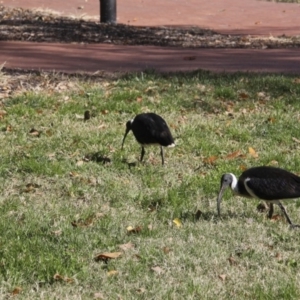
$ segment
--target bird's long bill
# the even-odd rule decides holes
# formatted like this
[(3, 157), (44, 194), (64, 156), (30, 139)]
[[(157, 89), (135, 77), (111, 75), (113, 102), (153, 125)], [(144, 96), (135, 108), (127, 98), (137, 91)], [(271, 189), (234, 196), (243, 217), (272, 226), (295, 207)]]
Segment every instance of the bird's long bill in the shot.
[(222, 185), (219, 192), (217, 199), (217, 209), (218, 215), (220, 218), (220, 209), (222, 198), (224, 191), (226, 188), (226, 186)]
[(124, 146), (125, 139), (129, 131), (127, 128), (125, 134), (123, 138), (122, 145), (121, 149), (123, 149), (123, 144)]

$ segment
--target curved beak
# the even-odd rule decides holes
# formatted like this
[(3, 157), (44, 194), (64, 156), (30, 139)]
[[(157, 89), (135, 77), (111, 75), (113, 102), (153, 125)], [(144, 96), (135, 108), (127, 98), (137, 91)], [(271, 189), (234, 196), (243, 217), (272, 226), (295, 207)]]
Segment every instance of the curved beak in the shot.
[(220, 218), (220, 207), (222, 199), (223, 194), (227, 186), (223, 184), (220, 189), (217, 199), (217, 209), (218, 215)]
[(123, 149), (123, 144), (124, 146), (125, 139), (127, 135), (130, 130), (131, 129), (126, 128), (126, 130), (125, 134), (123, 138), (122, 145), (121, 149)]

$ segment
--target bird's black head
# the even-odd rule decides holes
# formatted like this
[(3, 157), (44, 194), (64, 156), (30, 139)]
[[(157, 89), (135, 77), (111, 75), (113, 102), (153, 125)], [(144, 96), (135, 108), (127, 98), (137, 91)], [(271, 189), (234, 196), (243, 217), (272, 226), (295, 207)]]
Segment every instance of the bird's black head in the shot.
[(223, 194), (226, 188), (229, 187), (233, 188), (233, 184), (235, 177), (233, 174), (229, 173), (225, 174), (223, 174), (221, 178), (221, 184), (217, 200), (217, 209), (219, 217), (220, 215), (220, 206)]
[(125, 139), (128, 133), (132, 128), (132, 120), (128, 120), (130, 121), (127, 121), (126, 126), (126, 130), (123, 138), (122, 145), (122, 150), (123, 148), (123, 144), (124, 146)]

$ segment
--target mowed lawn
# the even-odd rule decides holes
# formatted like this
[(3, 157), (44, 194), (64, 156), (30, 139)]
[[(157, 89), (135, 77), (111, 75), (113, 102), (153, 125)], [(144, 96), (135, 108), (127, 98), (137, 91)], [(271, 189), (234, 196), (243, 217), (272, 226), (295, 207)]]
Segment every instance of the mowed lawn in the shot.
[[(13, 296), (17, 299), (300, 299), (300, 257), (300, 231), (290, 229), (277, 206), (272, 221), (267, 218), (267, 211), (257, 211), (258, 200), (233, 197), (230, 191), (226, 191), (221, 208), (221, 218), (217, 217), (216, 202), (222, 174), (228, 172), (238, 175), (247, 168), (262, 165), (279, 166), (300, 175), (300, 77), (275, 75), (241, 74), (226, 75), (201, 72), (186, 74), (160, 75), (149, 72), (112, 79), (69, 77), (56, 74), (26, 75), (18, 85), (18, 92), (2, 98), (0, 113), (1, 162), (0, 167), (1, 194), (0, 199), (0, 299), (7, 299)], [(126, 122), (140, 112), (155, 112), (166, 120), (176, 141), (176, 148), (165, 149), (165, 165), (162, 166), (158, 147), (147, 147), (143, 163), (139, 162), (140, 148), (132, 133), (128, 134), (123, 151), (121, 147)], [(300, 201), (283, 201), (293, 222), (300, 224)], [(2, 72), (0, 76), (2, 82), (10, 82), (11, 78)], [(84, 121), (84, 113), (87, 109), (92, 116)]]

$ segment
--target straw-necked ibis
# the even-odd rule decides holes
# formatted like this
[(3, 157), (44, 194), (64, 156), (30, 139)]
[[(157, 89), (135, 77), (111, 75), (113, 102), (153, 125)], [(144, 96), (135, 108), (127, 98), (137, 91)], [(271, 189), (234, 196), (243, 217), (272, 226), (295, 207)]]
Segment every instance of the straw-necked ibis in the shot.
[(286, 210), (279, 200), (282, 200), (296, 198), (300, 197), (300, 177), (290, 172), (283, 169), (267, 166), (260, 166), (251, 168), (243, 172), (239, 178), (237, 179), (235, 175), (231, 173), (224, 174), (221, 178), (221, 186), (217, 200), (217, 207), (219, 217), (220, 215), (220, 206), (223, 193), (226, 188), (230, 187), (234, 194), (245, 197), (252, 198), (257, 198), (265, 201), (270, 204), (270, 208), (268, 217), (272, 219), (273, 211), (273, 204), (277, 204), (281, 209), (291, 227), (298, 227), (298, 225), (294, 225), (288, 215)]
[(174, 147), (175, 143), (169, 128), (166, 122), (163, 118), (158, 115), (154, 113), (144, 113), (136, 115), (131, 121), (130, 119), (126, 124), (126, 129), (122, 144), (122, 149), (124, 144), (126, 136), (131, 129), (136, 139), (141, 145), (142, 147), (140, 160), (142, 161), (145, 153), (144, 147), (151, 145), (156, 145), (160, 146), (161, 151), (160, 152), (162, 160), (162, 165), (164, 164), (164, 160), (163, 147)]

